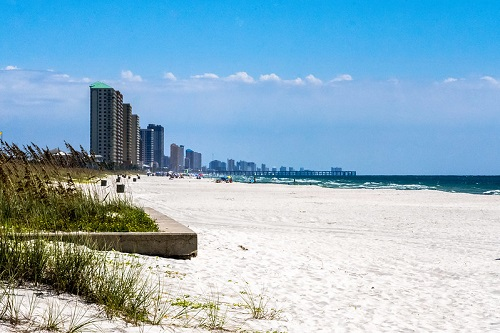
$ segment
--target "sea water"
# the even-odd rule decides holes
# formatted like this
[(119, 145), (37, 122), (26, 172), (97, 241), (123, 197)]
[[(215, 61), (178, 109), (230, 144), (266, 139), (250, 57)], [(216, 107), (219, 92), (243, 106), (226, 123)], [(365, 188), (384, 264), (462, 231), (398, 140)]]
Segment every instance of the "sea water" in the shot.
[(234, 181), (245, 182), (271, 183), (295, 185), (314, 185), (329, 188), (362, 189), (383, 189), (406, 190), (436, 190), (450, 192), (489, 195), (500, 195), (500, 176), (414, 176), (410, 175), (406, 176), (402, 176), (398, 175), (394, 176), (373, 176), (361, 175), (363, 176), (341, 177), (301, 178), (284, 178), (262, 177), (255, 177), (234, 176)]

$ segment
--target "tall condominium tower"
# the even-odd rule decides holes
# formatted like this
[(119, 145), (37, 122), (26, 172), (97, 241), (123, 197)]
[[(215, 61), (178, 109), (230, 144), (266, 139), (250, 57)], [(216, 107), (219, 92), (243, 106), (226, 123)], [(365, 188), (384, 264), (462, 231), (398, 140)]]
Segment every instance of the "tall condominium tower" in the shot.
[(185, 167), (193, 171), (201, 171), (201, 163), (202, 165), (201, 158), (201, 153), (196, 152), (190, 149), (186, 149), (186, 163)]
[(143, 165), (147, 165), (153, 168), (154, 158), (154, 129), (148, 129), (140, 129), (140, 154)]
[(154, 130), (153, 149), (153, 158), (154, 162), (158, 163), (158, 165), (160, 168), (164, 167), (163, 163), (164, 149), (164, 127), (160, 125), (150, 124), (149, 124), (147, 128), (148, 129), (152, 129)]
[(174, 143), (170, 145), (170, 170), (176, 172), (178, 172), (183, 171), (185, 162), (184, 159), (184, 146), (182, 145), (179, 146)]
[(126, 102), (123, 106), (123, 154), (124, 164), (129, 165), (137, 165), (139, 158), (138, 159), (139, 151), (138, 152), (140, 137), (139, 116), (132, 114), (132, 106)]
[(99, 82), (90, 85), (90, 151), (97, 155), (101, 155), (104, 161), (111, 162), (119, 164), (123, 163), (123, 142), (124, 138), (123, 131), (123, 95), (106, 84)]
[(140, 159), (140, 129), (139, 116), (135, 114), (132, 114), (131, 131), (132, 135), (131, 140), (131, 164), (134, 165), (139, 165)]

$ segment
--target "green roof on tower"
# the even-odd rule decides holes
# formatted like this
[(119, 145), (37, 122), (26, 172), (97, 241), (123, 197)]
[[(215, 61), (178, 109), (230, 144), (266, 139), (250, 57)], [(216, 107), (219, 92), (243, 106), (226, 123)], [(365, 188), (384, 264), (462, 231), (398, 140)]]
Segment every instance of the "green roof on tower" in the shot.
[(92, 89), (113, 89), (112, 87), (104, 83), (100, 82), (96, 82), (90, 85), (91, 90)]

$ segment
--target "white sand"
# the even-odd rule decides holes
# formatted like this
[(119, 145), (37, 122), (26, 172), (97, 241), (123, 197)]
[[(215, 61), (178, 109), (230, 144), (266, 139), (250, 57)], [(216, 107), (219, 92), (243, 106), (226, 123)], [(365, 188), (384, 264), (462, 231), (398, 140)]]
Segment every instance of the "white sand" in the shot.
[[(137, 183), (127, 183), (127, 189), (137, 204), (152, 207), (194, 230), (198, 235), (198, 257), (188, 261), (140, 257), (158, 272), (170, 292), (202, 299), (217, 290), (228, 303), (242, 303), (238, 293), (246, 286), (256, 292), (265, 289), (271, 306), (282, 310), (281, 320), (249, 320), (250, 316), (242, 311), (228, 312), (228, 328), (248, 331), (313, 332), (380, 332), (411, 331), (424, 332), (447, 331), (474, 332), (500, 331), (500, 259), (500, 228), (500, 196), (487, 196), (425, 191), (371, 190), (349, 190), (327, 189), (314, 186), (226, 183), (217, 184), (209, 180), (183, 179), (170, 180), (162, 177), (142, 177)], [(135, 328), (116, 321), (106, 323), (106, 331), (147, 332), (161, 331), (159, 327)], [(163, 328), (168, 332), (203, 332), (203, 330), (177, 327)]]
[(169, 261), (173, 268), (187, 274), (183, 284), (202, 286), (211, 283), (221, 290), (232, 287), (227, 280), (246, 281), (253, 287), (264, 286), (277, 299), (287, 318), (283, 328), (289, 332), (375, 331), (483, 331), (500, 330), (500, 261), (494, 260), (500, 257), (500, 197), (447, 193), (431, 191), (359, 190), (338, 190), (307, 186), (295, 186), (264, 184), (218, 184), (205, 180), (171, 180), (149, 177), (132, 186), (134, 201), (145, 206), (151, 206), (193, 229), (199, 236), (199, 256), (191, 261)]

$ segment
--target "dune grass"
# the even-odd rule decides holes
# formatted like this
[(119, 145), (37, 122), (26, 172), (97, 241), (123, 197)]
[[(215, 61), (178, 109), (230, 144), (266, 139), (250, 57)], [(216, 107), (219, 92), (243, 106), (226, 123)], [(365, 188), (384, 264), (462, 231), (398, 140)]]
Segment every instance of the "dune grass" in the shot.
[(35, 145), (28, 146), (23, 149), (3, 142), (0, 149), (0, 228), (19, 232), (34, 231), (82, 231), (97, 232), (158, 231), (158, 227), (154, 222), (142, 209), (135, 206), (124, 196), (107, 196), (103, 199), (97, 193), (97, 185), (91, 186), (78, 186), (76, 179), (81, 183), (96, 183), (103, 172), (104, 164), (96, 162), (94, 157), (83, 150), (77, 151), (68, 145), (71, 155), (55, 155), (46, 149), (41, 149)]
[[(96, 183), (104, 173), (105, 165), (96, 162), (94, 157), (83, 150), (77, 151), (69, 145), (70, 155), (54, 154), (35, 145), (26, 146), (22, 149), (17, 146), (1, 142), (0, 149), (0, 280), (12, 287), (28, 283), (51, 286), (56, 292), (66, 292), (80, 296), (88, 301), (104, 305), (109, 316), (119, 314), (131, 321), (147, 320), (147, 300), (152, 293), (140, 279), (141, 273), (137, 267), (126, 267), (118, 261), (109, 259), (109, 255), (92, 250), (93, 246), (86, 238), (74, 243), (68, 243), (46, 240), (41, 232), (66, 231), (101, 231), (116, 232), (139, 231), (158, 231), (157, 224), (140, 208), (135, 206), (124, 196), (106, 195), (103, 199), (96, 187), (88, 184)], [(57, 319), (48, 316), (48, 329), (57, 324)], [(9, 310), (9, 318), (16, 317), (11, 312), (17, 308), (12, 305), (4, 308)], [(29, 240), (19, 237), (19, 233), (35, 235)]]

